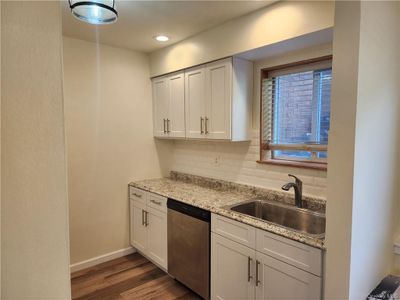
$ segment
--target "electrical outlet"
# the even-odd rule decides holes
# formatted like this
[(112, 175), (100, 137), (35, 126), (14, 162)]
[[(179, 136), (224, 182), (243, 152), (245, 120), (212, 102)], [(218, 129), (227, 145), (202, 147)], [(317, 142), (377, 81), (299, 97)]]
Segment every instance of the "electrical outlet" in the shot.
[(214, 159), (214, 165), (220, 165), (221, 157), (220, 156), (216, 156)]

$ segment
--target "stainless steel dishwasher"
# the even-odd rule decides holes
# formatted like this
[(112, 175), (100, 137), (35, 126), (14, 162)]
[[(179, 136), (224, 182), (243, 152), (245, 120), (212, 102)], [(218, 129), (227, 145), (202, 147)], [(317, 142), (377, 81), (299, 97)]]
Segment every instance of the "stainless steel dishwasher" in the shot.
[(210, 224), (211, 216), (210, 212), (169, 198), (167, 203), (168, 211), (168, 272), (176, 279), (205, 299), (209, 299), (210, 295)]

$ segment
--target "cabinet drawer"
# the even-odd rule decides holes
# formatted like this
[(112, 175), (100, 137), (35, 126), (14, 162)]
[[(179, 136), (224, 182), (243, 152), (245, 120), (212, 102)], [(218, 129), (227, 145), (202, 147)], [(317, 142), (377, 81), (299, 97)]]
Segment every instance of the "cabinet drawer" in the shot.
[(145, 205), (146, 205), (146, 194), (147, 192), (143, 190), (136, 188), (130, 186), (129, 189), (129, 197), (130, 199), (138, 201)]
[(256, 250), (270, 256), (287, 263), (298, 268), (319, 276), (321, 276), (322, 270), (322, 250), (294, 241), (259, 229), (257, 229), (256, 238)]
[(231, 240), (235, 241), (248, 247), (255, 248), (255, 239), (256, 235), (255, 228), (250, 226), (228, 218), (214, 214), (212, 214), (211, 228), (212, 232), (219, 234)]
[(156, 194), (150, 193), (148, 195), (148, 206), (160, 211), (165, 212), (167, 212), (167, 198)]

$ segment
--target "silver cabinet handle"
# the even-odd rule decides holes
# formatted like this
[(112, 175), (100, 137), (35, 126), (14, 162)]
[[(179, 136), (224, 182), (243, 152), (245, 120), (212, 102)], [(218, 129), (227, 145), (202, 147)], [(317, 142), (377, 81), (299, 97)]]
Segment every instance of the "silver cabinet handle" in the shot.
[(258, 273), (258, 267), (260, 264), (260, 263), (257, 259), (256, 261), (256, 286), (258, 286), (261, 281), (259, 280)]
[(144, 222), (144, 211), (142, 208), (142, 225), (143, 227), (145, 223)]
[(206, 116), (205, 118), (205, 134), (206, 134), (210, 133), (208, 131), (208, 120), (209, 120)]
[(150, 200), (150, 202), (154, 203), (154, 204), (162, 206), (160, 205), (162, 204), (161, 201)]
[(170, 133), (170, 121), (167, 117), (166, 122), (167, 120), (167, 133)]
[(203, 134), (204, 133), (203, 128), (203, 119), (204, 121), (203, 117), (200, 117), (200, 133)]
[(145, 211), (145, 226), (147, 227), (149, 225), (148, 218), (148, 213), (149, 212)]
[(166, 133), (166, 119), (163, 119), (163, 132)]
[(251, 264), (252, 258), (250, 257), (248, 257), (248, 281), (249, 283), (252, 278), (251, 273)]
[(133, 195), (139, 198), (143, 197), (142, 196), (141, 194), (133, 193), (132, 192)]

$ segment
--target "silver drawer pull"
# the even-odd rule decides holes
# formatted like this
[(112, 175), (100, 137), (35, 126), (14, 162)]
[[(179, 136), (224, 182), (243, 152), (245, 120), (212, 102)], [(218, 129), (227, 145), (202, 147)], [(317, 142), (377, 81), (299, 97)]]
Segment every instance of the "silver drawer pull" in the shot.
[(248, 257), (248, 281), (249, 283), (252, 278), (251, 273), (250, 267), (251, 269), (251, 264), (252, 258), (250, 257)]
[(139, 198), (143, 197), (142, 196), (141, 194), (133, 193), (132, 192), (133, 195)]
[(208, 131), (208, 122), (209, 120), (206, 116), (205, 118), (205, 134), (206, 134), (210, 133)]
[(160, 207), (162, 203), (161, 202), (161, 201), (150, 200), (151, 202), (157, 205), (160, 205)]
[(204, 133), (203, 128), (203, 119), (204, 121), (203, 117), (200, 117), (200, 133), (203, 134)]
[(256, 286), (257, 286), (262, 282), (259, 280), (258, 271), (260, 263), (257, 259), (256, 262)]
[(145, 227), (147, 227), (149, 225), (148, 216), (149, 213), (146, 211), (145, 212)]

